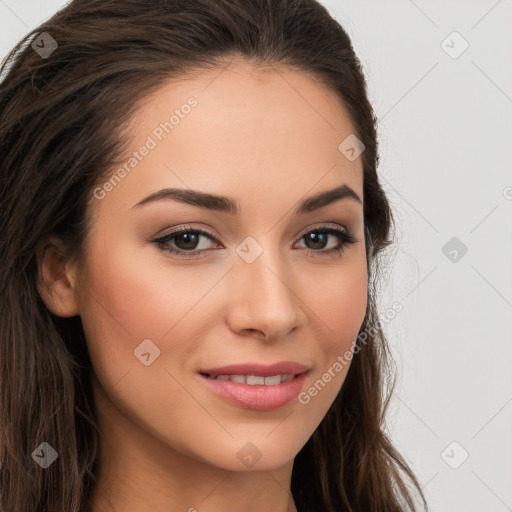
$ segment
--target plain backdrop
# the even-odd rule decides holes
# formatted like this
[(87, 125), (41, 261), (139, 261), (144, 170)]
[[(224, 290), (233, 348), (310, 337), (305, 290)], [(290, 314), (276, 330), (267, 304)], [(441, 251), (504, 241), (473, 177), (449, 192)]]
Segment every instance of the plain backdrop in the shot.
[[(383, 284), (380, 309), (382, 315), (399, 301), (403, 309), (391, 319), (383, 321), (397, 366), (398, 380), (388, 417), (388, 432), (420, 480), (433, 512), (512, 512), (512, 98), (512, 0), (446, 1), (434, 0), (325, 0), (321, 1), (348, 31), (367, 77), (370, 97), (379, 120), (380, 176), (393, 208), (397, 224), (395, 248), (389, 252), (389, 273)], [(59, 0), (0, 0), (0, 52), (3, 58), (15, 43), (26, 33), (67, 3)]]

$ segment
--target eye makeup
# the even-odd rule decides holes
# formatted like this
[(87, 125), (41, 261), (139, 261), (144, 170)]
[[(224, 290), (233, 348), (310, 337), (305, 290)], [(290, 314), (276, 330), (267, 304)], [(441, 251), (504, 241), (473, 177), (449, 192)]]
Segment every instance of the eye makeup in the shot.
[[(199, 256), (204, 253), (205, 249), (197, 250), (198, 241), (203, 237), (213, 242), (220, 243), (213, 233), (203, 229), (193, 228), (189, 226), (183, 226), (151, 241), (162, 251), (187, 258)], [(307, 256), (318, 256), (323, 257), (341, 254), (348, 244), (357, 242), (354, 236), (349, 230), (338, 227), (334, 225), (325, 225), (308, 230), (308, 231), (299, 237), (299, 241), (306, 237), (309, 237), (309, 242), (322, 244), (325, 240), (328, 246), (329, 237), (335, 237), (338, 241), (337, 245), (326, 250), (322, 248), (316, 249), (305, 248)], [(191, 244), (195, 247), (189, 247), (190, 250), (176, 248), (176, 242), (181, 245), (180, 240), (186, 244)]]

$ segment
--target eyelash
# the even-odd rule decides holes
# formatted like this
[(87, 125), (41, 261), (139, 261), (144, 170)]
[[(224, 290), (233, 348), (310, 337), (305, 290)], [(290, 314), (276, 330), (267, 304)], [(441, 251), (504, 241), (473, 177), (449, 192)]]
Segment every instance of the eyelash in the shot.
[[(313, 229), (303, 234), (299, 239), (299, 241), (308, 234), (313, 233), (331, 234), (337, 237), (340, 242), (340, 246), (327, 250), (318, 250), (306, 249), (307, 255), (311, 255), (330, 256), (334, 254), (341, 254), (347, 244), (352, 244), (356, 242), (354, 235), (346, 229), (342, 229), (332, 226), (325, 226)], [(205, 250), (193, 251), (184, 251), (171, 248), (163, 248), (162, 246), (166, 244), (180, 234), (189, 233), (199, 234), (213, 241), (218, 242), (212, 232), (187, 227), (183, 228), (179, 228), (167, 234), (152, 241), (163, 251), (186, 257), (200, 255)]]

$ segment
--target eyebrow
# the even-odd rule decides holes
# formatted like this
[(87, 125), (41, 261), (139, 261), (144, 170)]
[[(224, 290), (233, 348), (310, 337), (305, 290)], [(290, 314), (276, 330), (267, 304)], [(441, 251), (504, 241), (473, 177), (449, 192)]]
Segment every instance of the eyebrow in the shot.
[[(189, 189), (167, 188), (156, 192), (146, 197), (136, 204), (133, 208), (137, 208), (149, 203), (162, 200), (172, 200), (183, 203), (206, 209), (229, 213), (237, 216), (240, 212), (240, 208), (235, 200), (228, 197), (215, 195)], [(333, 189), (308, 198), (299, 204), (294, 214), (305, 214), (329, 205), (343, 199), (350, 199), (362, 204), (361, 199), (353, 189), (347, 185), (342, 185)]]

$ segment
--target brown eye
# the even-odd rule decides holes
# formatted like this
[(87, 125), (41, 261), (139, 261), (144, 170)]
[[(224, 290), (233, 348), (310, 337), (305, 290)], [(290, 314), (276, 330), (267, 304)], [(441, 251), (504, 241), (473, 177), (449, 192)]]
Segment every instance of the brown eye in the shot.
[[(200, 254), (206, 248), (197, 249), (199, 243), (202, 238), (206, 238), (212, 241), (216, 241), (212, 234), (196, 229), (186, 228), (176, 230), (153, 241), (155, 243), (164, 251), (176, 254), (188, 256)], [(173, 248), (173, 244), (177, 249)]]
[[(313, 254), (320, 253), (320, 255), (332, 254), (333, 253), (340, 252), (344, 249), (346, 244), (355, 243), (355, 238), (349, 231), (331, 227), (323, 227), (311, 230), (302, 236), (301, 239), (304, 239), (309, 254)], [(329, 236), (335, 237), (338, 241), (338, 245), (330, 248), (326, 250), (326, 246), (329, 241)]]

